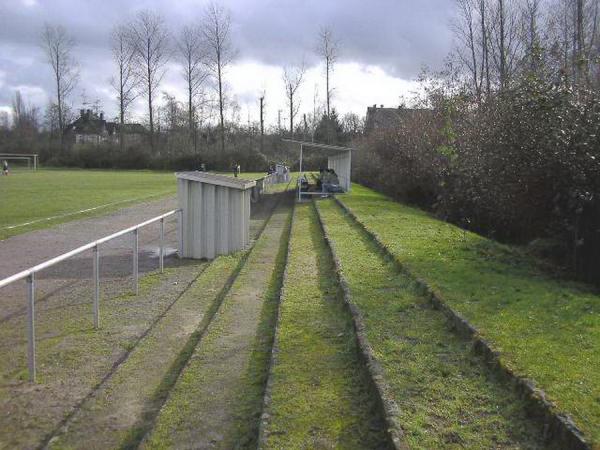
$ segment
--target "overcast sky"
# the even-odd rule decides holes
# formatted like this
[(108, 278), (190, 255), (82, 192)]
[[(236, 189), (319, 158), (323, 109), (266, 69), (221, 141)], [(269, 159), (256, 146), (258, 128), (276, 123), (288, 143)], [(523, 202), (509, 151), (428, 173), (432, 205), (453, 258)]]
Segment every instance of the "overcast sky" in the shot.
[[(319, 27), (329, 26), (341, 43), (340, 59), (333, 75), (334, 96), (333, 103), (340, 113), (355, 112), (363, 116), (368, 105), (379, 104), (394, 106), (416, 89), (415, 79), (424, 65), (434, 69), (440, 67), (452, 44), (450, 24), (454, 10), (452, 0), (223, 0), (223, 4), (230, 9), (233, 28), (233, 42), (239, 54), (225, 76), (230, 91), (240, 106), (240, 120), (257, 120), (259, 93), (266, 90), (267, 122), (275, 124), (279, 108), (285, 113), (285, 100), (281, 74), (283, 65), (306, 61), (308, 69), (300, 92), (301, 112), (312, 112), (315, 89), (322, 101), (324, 97), (323, 69), (314, 51)], [(77, 42), (75, 54), (80, 64), (80, 83), (69, 101), (75, 110), (79, 109), (84, 97), (89, 101), (99, 100), (108, 117), (116, 116), (116, 102), (109, 82), (113, 69), (109, 48), (109, 34), (113, 26), (130, 18), (140, 9), (151, 9), (163, 15), (172, 34), (176, 34), (179, 28), (201, 16), (205, 2), (197, 0), (0, 0), (0, 109), (8, 109), (15, 91), (19, 89), (27, 101), (43, 108), (52, 98), (52, 75), (39, 46), (40, 33), (44, 23), (64, 26)], [(183, 82), (176, 61), (172, 61), (160, 89), (184, 100)], [(134, 108), (140, 117), (144, 114), (143, 103), (139, 99)]]

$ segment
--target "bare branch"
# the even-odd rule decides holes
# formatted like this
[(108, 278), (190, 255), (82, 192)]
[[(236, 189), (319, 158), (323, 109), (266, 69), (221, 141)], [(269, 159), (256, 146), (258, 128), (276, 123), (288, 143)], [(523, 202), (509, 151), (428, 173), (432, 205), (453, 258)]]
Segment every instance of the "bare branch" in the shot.
[(202, 34), (199, 28), (191, 26), (183, 27), (177, 40), (177, 47), (183, 69), (183, 77), (186, 83), (188, 98), (188, 125), (191, 139), (195, 151), (197, 151), (197, 140), (196, 125), (197, 121), (196, 112), (196, 99), (201, 93), (201, 88), (209, 74), (205, 66), (206, 56), (206, 48), (202, 39)]
[(166, 72), (165, 66), (169, 58), (169, 36), (164, 24), (162, 17), (150, 11), (145, 10), (138, 13), (131, 27), (131, 43), (133, 51), (133, 58), (136, 75), (140, 81), (141, 92), (146, 95), (148, 103), (151, 148), (154, 144), (154, 134), (153, 103), (159, 86)]
[(284, 67), (282, 76), (285, 87), (286, 95), (290, 116), (289, 118), (290, 122), (290, 136), (293, 136), (294, 130), (293, 125), (295, 116), (297, 115), (300, 106), (300, 102), (294, 99), (299, 88), (302, 83), (305, 71), (305, 65), (303, 61), (300, 65), (288, 67)]
[(111, 49), (113, 60), (117, 68), (117, 75), (111, 79), (111, 84), (116, 93), (117, 101), (119, 105), (119, 116), (121, 125), (125, 123), (128, 108), (139, 94), (137, 90), (141, 80), (136, 76), (134, 64), (135, 51), (132, 42), (129, 27), (125, 25), (117, 25), (113, 30), (111, 34)]
[(331, 29), (327, 27), (324, 27), (319, 31), (317, 47), (317, 53), (324, 59), (325, 65), (326, 87), (326, 101), (327, 115), (329, 118), (330, 112), (330, 107), (333, 90), (330, 86), (331, 73), (333, 72), (334, 66), (338, 59), (340, 47), (340, 42), (336, 40)]
[(77, 61), (73, 58), (73, 50), (75, 46), (75, 42), (73, 38), (68, 35), (64, 27), (45, 24), (41, 39), (41, 46), (54, 74), (56, 89), (56, 103), (58, 111), (58, 119), (60, 138), (62, 143), (62, 135), (66, 125), (66, 114), (67, 110), (65, 102), (74, 89), (79, 79), (79, 73)]
[(235, 52), (232, 45), (230, 32), (231, 24), (231, 18), (228, 10), (219, 4), (213, 1), (206, 6), (201, 29), (207, 49), (207, 53), (205, 62), (208, 69), (211, 73), (216, 82), (217, 89), (219, 100), (221, 151), (225, 152), (224, 119), (225, 98), (223, 77), (226, 67), (231, 63), (235, 56)]

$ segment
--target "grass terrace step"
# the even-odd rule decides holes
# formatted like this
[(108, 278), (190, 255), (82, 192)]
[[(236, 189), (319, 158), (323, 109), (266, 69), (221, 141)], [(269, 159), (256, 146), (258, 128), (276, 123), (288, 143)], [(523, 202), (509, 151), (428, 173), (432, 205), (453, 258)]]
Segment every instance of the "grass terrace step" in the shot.
[(362, 313), (367, 338), (384, 372), (385, 379), (399, 409), (396, 419), (404, 432), (404, 437), (410, 448), (436, 449), (449, 448), (489, 449), (494, 448), (545, 448), (542, 441), (543, 430), (528, 418), (523, 403), (506, 382), (496, 378), (480, 357), (473, 353), (470, 342), (454, 334), (451, 330), (443, 313), (432, 308), (427, 298), (422, 295), (412, 279), (399, 271), (395, 263), (384, 258), (370, 238), (331, 200), (318, 202), (318, 207), (340, 262), (343, 275), (347, 281), (352, 301)]
[(214, 448), (255, 447), (272, 335), (270, 329), (273, 322), (278, 281), (281, 277), (282, 246), (285, 250), (291, 206), (289, 200), (277, 208), (223, 301), (220, 308), (182, 373), (157, 419), (154, 427), (142, 444), (142, 448)]
[(178, 372), (212, 316), (211, 311), (217, 307), (220, 293), (242, 258), (242, 252), (233, 255), (220, 257), (213, 261), (183, 295), (178, 299), (157, 324), (132, 351), (128, 358), (116, 371), (82, 406), (56, 437), (51, 440), (49, 448), (76, 448), (83, 442), (88, 442), (95, 448), (118, 448), (140, 440), (140, 434), (149, 427), (152, 419), (159, 409)]
[(542, 270), (539, 263), (516, 248), (500, 244), (436, 219), (424, 212), (395, 202), (367, 188), (355, 185), (351, 194), (340, 200), (389, 250), (401, 264), (415, 276), (423, 280), (449, 306), (470, 322), (500, 355), (501, 362), (521, 377), (531, 379), (544, 391), (560, 413), (570, 415), (594, 448), (600, 448), (600, 339), (600, 296), (585, 285), (556, 279)]
[[(157, 319), (165, 313), (169, 307), (206, 266), (206, 262), (196, 261), (180, 267), (166, 269), (164, 274), (154, 273), (140, 278), (140, 294), (136, 296), (126, 293), (113, 297), (103, 296), (101, 302), (101, 329), (93, 329), (90, 286), (77, 284), (62, 291), (45, 303), (38, 305), (36, 315), (38, 382), (34, 384), (27, 383), (27, 372), (25, 323), (24, 316), (16, 316), (0, 325), (0, 353), (5, 356), (0, 361), (0, 408), (3, 412), (0, 416), (0, 447), (13, 448), (34, 448), (50, 434), (128, 354)], [(111, 291), (105, 282), (103, 292)]]
[(280, 307), (274, 363), (271, 376), (269, 395), (263, 428), (262, 447), (278, 449), (325, 448), (386, 448), (385, 426), (369, 387), (365, 370), (359, 359), (350, 315), (343, 305), (335, 278), (332, 261), (316, 220), (314, 209), (310, 204), (298, 204), (296, 209), (290, 244), (290, 251)]

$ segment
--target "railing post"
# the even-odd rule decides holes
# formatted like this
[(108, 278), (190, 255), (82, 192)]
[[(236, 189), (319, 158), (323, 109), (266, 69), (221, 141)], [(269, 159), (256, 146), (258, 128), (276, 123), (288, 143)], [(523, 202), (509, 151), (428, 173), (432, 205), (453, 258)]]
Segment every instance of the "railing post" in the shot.
[(178, 220), (178, 252), (178, 256), (179, 258), (183, 258), (183, 245), (184, 240), (183, 233), (183, 209), (179, 209)]
[(139, 230), (136, 228), (133, 232), (133, 270), (134, 292), (136, 296), (139, 291), (138, 275), (139, 267)]
[(27, 286), (28, 301), (27, 308), (27, 326), (28, 348), (28, 362), (29, 380), (34, 383), (36, 379), (35, 343), (35, 274), (33, 273), (26, 278)]
[(100, 261), (98, 244), (93, 249), (93, 267), (94, 289), (93, 313), (94, 317), (94, 328), (98, 329), (100, 325), (100, 315), (99, 311), (100, 295), (100, 278), (99, 263)]
[(159, 254), (159, 262), (160, 272), (163, 273), (164, 271), (164, 218), (161, 218), (160, 223)]

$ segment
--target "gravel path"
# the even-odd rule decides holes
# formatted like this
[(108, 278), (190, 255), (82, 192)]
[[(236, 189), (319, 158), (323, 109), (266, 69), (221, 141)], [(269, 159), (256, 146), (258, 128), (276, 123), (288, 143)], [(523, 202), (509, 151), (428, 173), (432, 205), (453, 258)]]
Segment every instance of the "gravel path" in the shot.
[[(147, 220), (177, 207), (176, 198), (172, 197), (142, 203), (122, 209), (104, 216), (73, 221), (50, 228), (31, 232), (9, 238), (0, 242), (0, 279), (7, 277), (92, 241)], [(55, 294), (81, 282), (90, 283), (92, 272), (92, 252), (88, 251), (41, 272), (36, 276), (37, 284), (37, 303), (43, 303)], [(132, 270), (132, 239), (130, 234), (101, 245), (101, 276), (105, 284), (107, 280), (127, 282)], [(139, 264), (140, 272), (147, 272), (157, 267), (159, 223), (141, 229), (139, 237)], [(0, 324), (10, 318), (25, 312), (25, 281), (18, 281), (2, 289), (0, 299)], [(176, 230), (177, 226), (176, 218), (167, 221), (165, 228), (166, 254), (173, 257), (177, 244)]]
[[(13, 274), (94, 240), (113, 233), (173, 209), (177, 208), (176, 198), (172, 196), (158, 200), (148, 201), (124, 208), (107, 215), (68, 222), (50, 228), (34, 231), (19, 235), (0, 241), (0, 280)], [(119, 246), (116, 240), (114, 244), (107, 244), (107, 248), (113, 248)], [(152, 226), (147, 230), (158, 229), (158, 225)], [(119, 240), (121, 245), (126, 243)]]

